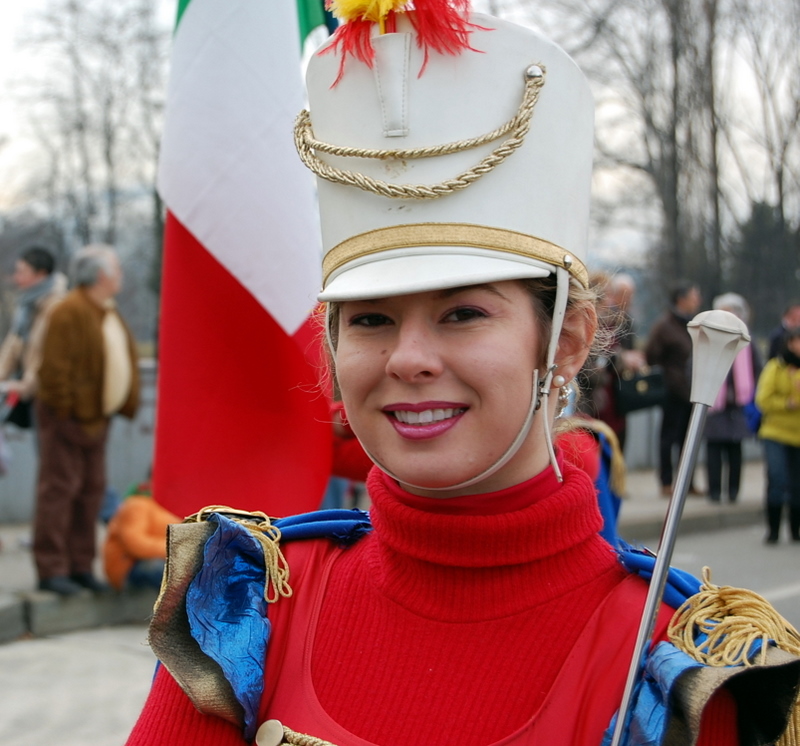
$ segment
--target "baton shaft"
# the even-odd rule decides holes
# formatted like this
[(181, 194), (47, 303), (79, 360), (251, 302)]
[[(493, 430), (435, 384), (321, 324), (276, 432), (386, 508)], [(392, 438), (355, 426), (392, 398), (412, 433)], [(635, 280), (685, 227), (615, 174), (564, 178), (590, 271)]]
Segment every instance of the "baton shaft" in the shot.
[(612, 740), (610, 746), (622, 746), (622, 738), (625, 731), (635, 689), (642, 672), (643, 659), (651, 637), (662, 598), (679, 525), (696, 460), (708, 408), (704, 403), (694, 403), (692, 409), (688, 430), (678, 469), (674, 490), (669, 504), (661, 536), (633, 654)]

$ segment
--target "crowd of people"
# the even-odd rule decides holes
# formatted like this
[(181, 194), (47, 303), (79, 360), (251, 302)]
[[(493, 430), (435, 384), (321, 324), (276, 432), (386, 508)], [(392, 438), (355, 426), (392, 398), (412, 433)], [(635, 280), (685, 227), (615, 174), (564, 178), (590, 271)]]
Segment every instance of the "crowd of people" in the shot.
[[(756, 340), (738, 353), (723, 385), (708, 412), (704, 431), (706, 488), (700, 487), (693, 477), (688, 493), (706, 497), (711, 503), (736, 503), (740, 493), (743, 463), (743, 441), (757, 437), (762, 444), (766, 471), (765, 512), (768, 545), (778, 543), (783, 513), (787, 513), (791, 540), (800, 542), (800, 480), (797, 469), (800, 441), (800, 419), (797, 338), (800, 334), (800, 301), (789, 302), (779, 323), (765, 342), (766, 366), (761, 345)], [(627, 416), (619, 401), (621, 380), (629, 373), (654, 368), (663, 376), (664, 387), (658, 443), (658, 477), (662, 496), (672, 496), (673, 476), (687, 431), (691, 410), (690, 393), (691, 383), (692, 343), (686, 325), (703, 307), (699, 285), (681, 279), (669, 288), (669, 308), (657, 319), (644, 340), (637, 340), (628, 308), (636, 290), (628, 275), (598, 274), (593, 278), (600, 292), (601, 325), (605, 319), (610, 332), (608, 352), (590, 359), (581, 378), (582, 399), (577, 408), (581, 413), (607, 422), (624, 445)], [(728, 292), (713, 298), (712, 309), (730, 312), (749, 325), (752, 312), (745, 298), (738, 293)], [(625, 301), (620, 302), (618, 288), (625, 288)]]
[(138, 355), (135, 341), (113, 302), (122, 284), (122, 269), (113, 247), (93, 243), (74, 252), (69, 269), (71, 289), (67, 289), (67, 278), (55, 269), (55, 256), (44, 247), (32, 247), (19, 254), (12, 280), (20, 292), (10, 329), (0, 349), (0, 392), (15, 403), (7, 408), (7, 421), (32, 429), (38, 457), (32, 548), (39, 589), (63, 596), (75, 595), (85, 589), (104, 593), (109, 585), (93, 571), (97, 548), (97, 522), (106, 489), (106, 448), (110, 419), (118, 414), (131, 418), (137, 412), (139, 394)]

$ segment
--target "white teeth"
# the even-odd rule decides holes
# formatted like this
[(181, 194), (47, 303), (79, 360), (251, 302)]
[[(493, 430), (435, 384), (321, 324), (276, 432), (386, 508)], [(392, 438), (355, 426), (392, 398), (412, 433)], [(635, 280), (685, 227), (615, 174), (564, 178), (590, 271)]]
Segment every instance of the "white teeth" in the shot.
[(466, 410), (462, 408), (455, 409), (451, 408), (442, 409), (438, 408), (431, 410), (425, 410), (420, 412), (416, 412), (399, 410), (394, 411), (394, 416), (401, 422), (414, 425), (419, 424), (427, 424), (452, 418), (456, 414), (460, 414)]

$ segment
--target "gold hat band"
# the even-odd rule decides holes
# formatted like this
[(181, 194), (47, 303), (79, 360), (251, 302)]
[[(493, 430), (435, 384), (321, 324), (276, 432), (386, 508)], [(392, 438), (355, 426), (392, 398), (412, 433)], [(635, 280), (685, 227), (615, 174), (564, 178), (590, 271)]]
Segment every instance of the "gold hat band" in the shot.
[(366, 232), (342, 241), (327, 252), (323, 261), (324, 284), (326, 284), (331, 274), (345, 264), (359, 258), (389, 250), (425, 246), (459, 246), (493, 250), (527, 257), (566, 268), (584, 287), (588, 287), (588, 272), (585, 266), (579, 259), (562, 248), (548, 241), (525, 234), (498, 228), (458, 223), (423, 223), (386, 227)]

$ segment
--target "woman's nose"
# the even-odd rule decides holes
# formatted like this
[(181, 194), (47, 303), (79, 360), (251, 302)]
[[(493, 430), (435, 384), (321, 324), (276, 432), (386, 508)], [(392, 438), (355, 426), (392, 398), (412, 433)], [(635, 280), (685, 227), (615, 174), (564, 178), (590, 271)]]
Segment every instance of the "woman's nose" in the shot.
[(434, 378), (441, 374), (443, 367), (439, 347), (436, 343), (435, 333), (427, 324), (414, 321), (405, 322), (398, 328), (394, 344), (390, 351), (386, 366), (386, 371), (388, 375), (407, 382), (417, 382)]

